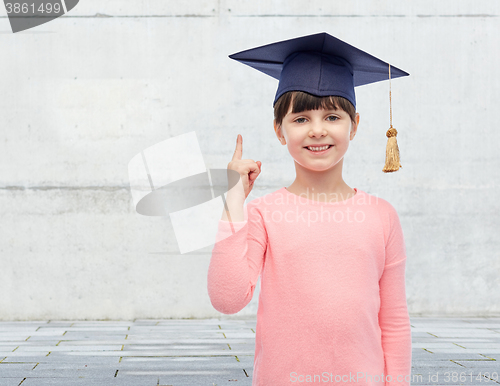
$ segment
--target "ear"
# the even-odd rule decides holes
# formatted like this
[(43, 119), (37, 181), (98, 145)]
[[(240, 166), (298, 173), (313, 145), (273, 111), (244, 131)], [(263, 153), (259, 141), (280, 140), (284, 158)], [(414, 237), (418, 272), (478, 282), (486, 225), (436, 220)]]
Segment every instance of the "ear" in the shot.
[(282, 125), (278, 125), (275, 119), (273, 122), (274, 129), (277, 137), (282, 145), (286, 145), (286, 141), (282, 133)]
[(357, 130), (359, 123), (360, 117), (359, 113), (356, 113), (355, 120), (355, 122), (350, 121), (352, 122), (351, 123), (350, 140), (353, 140), (357, 132)]

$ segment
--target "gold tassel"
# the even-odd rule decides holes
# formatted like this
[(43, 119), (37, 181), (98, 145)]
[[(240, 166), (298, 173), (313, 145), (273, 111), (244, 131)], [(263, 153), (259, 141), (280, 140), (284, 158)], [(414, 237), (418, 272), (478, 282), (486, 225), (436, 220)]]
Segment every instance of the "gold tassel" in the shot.
[(390, 127), (386, 133), (388, 140), (386, 148), (386, 156), (385, 165), (382, 171), (386, 173), (398, 171), (401, 166), (400, 161), (399, 149), (397, 143), (397, 131), (392, 125), (392, 105), (391, 84), (391, 80), (390, 63), (389, 66), (389, 73), (390, 95)]
[(385, 165), (382, 171), (386, 173), (391, 172), (397, 171), (401, 167), (400, 160), (399, 150), (396, 137), (397, 137), (397, 130), (391, 126), (390, 129), (385, 133), (388, 138), (386, 150), (386, 156)]

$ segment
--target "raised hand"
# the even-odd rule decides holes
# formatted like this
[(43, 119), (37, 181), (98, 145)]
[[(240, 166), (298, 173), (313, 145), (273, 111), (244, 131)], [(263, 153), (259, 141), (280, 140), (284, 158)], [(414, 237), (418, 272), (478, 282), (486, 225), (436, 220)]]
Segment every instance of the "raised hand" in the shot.
[(235, 186), (236, 190), (235, 195), (244, 201), (250, 193), (254, 185), (255, 181), (261, 172), (261, 167), (262, 163), (259, 161), (256, 162), (250, 159), (242, 159), (242, 154), (243, 150), (242, 145), (242, 136), (238, 133), (237, 139), (236, 148), (231, 161), (229, 163), (227, 168), (238, 172), (241, 178), (241, 186)]

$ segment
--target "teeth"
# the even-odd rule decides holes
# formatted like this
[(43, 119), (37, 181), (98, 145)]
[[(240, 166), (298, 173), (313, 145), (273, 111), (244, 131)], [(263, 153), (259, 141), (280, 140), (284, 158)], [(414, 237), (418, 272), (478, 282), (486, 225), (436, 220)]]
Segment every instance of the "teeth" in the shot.
[(321, 147), (308, 147), (309, 150), (316, 151), (320, 151), (328, 149), (329, 145)]

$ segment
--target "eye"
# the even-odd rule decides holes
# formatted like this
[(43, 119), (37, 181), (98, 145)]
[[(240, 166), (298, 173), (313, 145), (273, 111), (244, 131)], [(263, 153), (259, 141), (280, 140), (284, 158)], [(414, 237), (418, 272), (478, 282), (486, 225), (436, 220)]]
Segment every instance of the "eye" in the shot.
[(337, 116), (331, 115), (332, 116), (328, 116), (327, 118), (329, 121), (333, 121), (332, 122), (337, 120), (338, 118)]
[(297, 123), (301, 123), (305, 122), (305, 118), (301, 117), (302, 118), (297, 118), (297, 119), (293, 121)]

